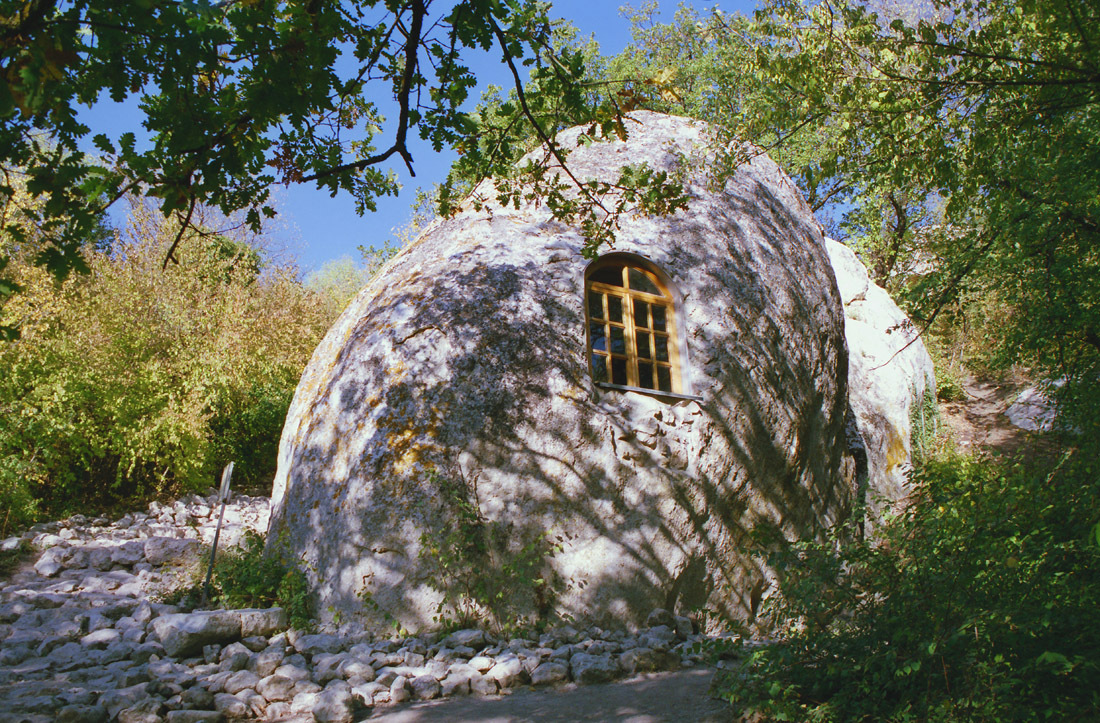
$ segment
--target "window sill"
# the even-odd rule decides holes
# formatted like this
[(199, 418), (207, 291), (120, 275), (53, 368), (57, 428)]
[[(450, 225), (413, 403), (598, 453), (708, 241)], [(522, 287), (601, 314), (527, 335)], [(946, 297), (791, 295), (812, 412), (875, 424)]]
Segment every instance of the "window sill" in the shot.
[(668, 392), (646, 388), (631, 386), (614, 384), (603, 382), (595, 382), (596, 386), (605, 389), (621, 391), (636, 392), (652, 396), (680, 400), (685, 400), (701, 402), (705, 400), (702, 396)]

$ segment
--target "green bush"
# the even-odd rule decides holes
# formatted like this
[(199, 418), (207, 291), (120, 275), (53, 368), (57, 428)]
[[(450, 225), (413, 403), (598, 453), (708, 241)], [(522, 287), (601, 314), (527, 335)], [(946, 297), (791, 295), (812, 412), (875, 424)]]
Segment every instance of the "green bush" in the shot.
[(6, 274), (24, 290), (4, 305), (2, 323), (19, 328), (19, 338), (0, 342), (0, 465), (0, 535), (41, 515), (63, 515), (78, 509), (98, 509), (155, 496), (200, 489), (216, 483), (217, 472), (228, 460), (237, 462), (237, 483), (269, 483), (274, 470), (279, 434), (299, 375), (331, 319), (298, 280), (294, 269), (268, 263), (251, 238), (232, 239), (218, 235), (188, 237), (174, 255), (178, 262), (162, 269), (175, 228), (147, 209), (135, 205), (128, 229), (109, 250), (88, 249), (84, 253), (90, 274), (72, 276), (60, 285), (28, 260), (15, 258)]
[[(771, 559), (780, 571), (781, 591), (767, 603), (767, 615), (780, 631), (777, 641), (745, 653), (744, 665), (723, 683), (723, 693), (744, 715), (763, 720), (814, 721), (1079, 721), (1100, 719), (1100, 550), (1097, 529), (1100, 469), (1094, 455), (1076, 451), (1057, 461), (1017, 467), (951, 455), (925, 460), (914, 475), (919, 497), (906, 513), (885, 525), (877, 542), (853, 541), (841, 533), (825, 543), (780, 544)], [(762, 539), (776, 550), (778, 539)]]
[[(229, 609), (281, 607), (287, 612), (291, 626), (300, 629), (308, 629), (313, 623), (313, 606), (306, 576), (299, 567), (273, 555), (265, 554), (263, 536), (248, 530), (239, 546), (223, 550), (216, 555), (209, 588), (208, 607), (224, 607)], [(192, 584), (169, 593), (163, 600), (191, 609), (200, 606), (204, 590), (207, 555), (201, 570), (197, 571)]]

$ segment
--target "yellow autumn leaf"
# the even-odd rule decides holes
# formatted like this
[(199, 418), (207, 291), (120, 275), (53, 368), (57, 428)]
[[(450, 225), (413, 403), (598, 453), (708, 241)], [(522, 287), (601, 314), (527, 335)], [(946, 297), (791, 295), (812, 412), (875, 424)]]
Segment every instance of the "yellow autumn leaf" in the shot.
[(653, 76), (652, 81), (657, 85), (665, 85), (669, 83), (676, 74), (676, 69), (670, 66), (663, 69), (655, 75)]
[(671, 102), (679, 102), (683, 99), (678, 92), (672, 87), (661, 88), (660, 93), (661, 97), (666, 101)]

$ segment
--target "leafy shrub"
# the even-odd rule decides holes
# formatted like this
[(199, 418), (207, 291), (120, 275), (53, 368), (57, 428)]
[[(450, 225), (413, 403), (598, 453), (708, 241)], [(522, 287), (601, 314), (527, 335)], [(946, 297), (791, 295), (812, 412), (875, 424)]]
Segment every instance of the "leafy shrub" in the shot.
[[(292, 627), (305, 630), (313, 624), (313, 606), (306, 576), (298, 567), (276, 556), (265, 554), (263, 537), (253, 531), (247, 531), (240, 546), (224, 550), (216, 555), (210, 583), (208, 605), (223, 606), (229, 609), (281, 607), (286, 610)], [(206, 568), (205, 563), (190, 585), (170, 592), (164, 600), (191, 609), (200, 606), (204, 588)]]
[(1100, 471), (1093, 455), (1077, 452), (1056, 461), (1015, 467), (951, 455), (926, 460), (916, 472), (917, 500), (905, 514), (885, 525), (878, 543), (847, 539), (842, 532), (829, 542), (782, 545), (772, 558), (780, 571), (781, 592), (768, 602), (767, 613), (782, 632), (779, 641), (745, 653), (743, 668), (723, 683), (724, 695), (746, 714), (764, 720), (817, 721), (967, 721), (1096, 720), (1100, 713), (1100, 626), (1095, 622), (1100, 598), (1100, 547), (1096, 536)]
[(0, 534), (41, 514), (61, 515), (77, 508), (102, 507), (125, 501), (203, 488), (215, 482), (218, 468), (236, 460), (239, 482), (260, 484), (271, 480), (280, 430), (299, 374), (331, 320), (298, 281), (295, 269), (273, 265), (257, 247), (255, 237), (189, 236), (175, 253), (178, 263), (161, 268), (176, 233), (172, 223), (136, 204), (127, 230), (109, 250), (89, 248), (83, 252), (90, 274), (72, 276), (60, 285), (29, 260), (16, 257), (7, 275), (24, 290), (4, 305), (1, 322), (19, 328), (20, 338), (0, 343), (0, 448)]

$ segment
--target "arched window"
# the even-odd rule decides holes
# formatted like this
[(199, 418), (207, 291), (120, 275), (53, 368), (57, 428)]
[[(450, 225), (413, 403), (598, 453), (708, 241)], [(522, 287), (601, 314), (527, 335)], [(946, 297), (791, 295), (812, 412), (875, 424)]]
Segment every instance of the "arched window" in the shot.
[(626, 254), (610, 254), (592, 263), (586, 271), (585, 281), (587, 332), (590, 368), (593, 380), (602, 386), (623, 386), (685, 396), (680, 344), (676, 327), (675, 298), (662, 272), (644, 259)]

